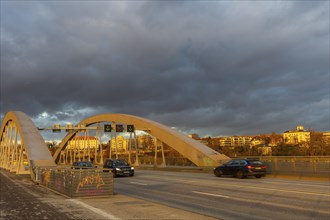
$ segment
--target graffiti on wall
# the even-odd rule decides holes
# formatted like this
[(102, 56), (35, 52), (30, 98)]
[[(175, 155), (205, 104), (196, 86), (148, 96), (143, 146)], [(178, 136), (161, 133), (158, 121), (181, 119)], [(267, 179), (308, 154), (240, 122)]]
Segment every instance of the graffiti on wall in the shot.
[(113, 193), (113, 186), (112, 175), (109, 175), (109, 173), (100, 173), (92, 172), (94, 173), (86, 172), (74, 172), (70, 170), (62, 169), (40, 169), (40, 184), (59, 192), (67, 195), (71, 197), (80, 196), (91, 196), (108, 195)]
[(101, 176), (92, 174), (93, 175), (90, 175), (83, 177), (82, 181), (81, 179), (76, 189), (76, 193), (80, 191), (81, 189), (82, 188), (88, 185), (91, 185), (96, 187), (96, 189), (99, 189), (102, 185), (106, 185), (105, 184), (102, 177)]
[(41, 184), (46, 186), (47, 187), (48, 187), (51, 181), (51, 170), (44, 170), (42, 173), (40, 180)]

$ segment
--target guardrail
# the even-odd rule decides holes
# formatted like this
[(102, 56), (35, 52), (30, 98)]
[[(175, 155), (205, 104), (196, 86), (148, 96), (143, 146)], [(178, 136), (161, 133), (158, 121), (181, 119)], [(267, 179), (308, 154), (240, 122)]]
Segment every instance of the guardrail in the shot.
[(294, 157), (282, 156), (261, 156), (263, 157), (258, 157), (261, 161), (265, 163), (267, 167), (267, 174), (280, 175), (298, 176), (319, 177), (330, 177), (330, 156), (322, 156), (324, 157), (319, 156), (315, 157), (316, 156), (310, 157), (298, 156)]
[[(245, 157), (243, 156), (239, 158), (255, 158), (260, 160), (267, 165), (267, 174), (278, 175), (296, 176), (317, 177), (323, 177), (330, 178), (330, 156), (249, 156)], [(161, 169), (167, 168), (171, 168), (175, 169), (175, 167), (186, 170), (202, 170), (210, 172), (213, 171), (213, 167), (197, 167), (186, 161), (186, 158), (181, 158), (171, 158), (172, 160), (176, 159), (174, 163), (170, 163), (166, 159), (166, 166), (161, 165), (161, 161), (158, 161), (157, 167)], [(150, 168), (155, 166), (152, 163), (152, 158), (145, 158), (140, 165), (142, 167)]]
[(65, 168), (56, 168), (38, 167), (38, 180), (39, 184), (70, 197), (77, 197), (104, 196), (113, 195), (113, 190), (114, 186), (113, 181), (113, 176), (111, 172), (105, 172), (101, 169), (85, 169), (73, 170)]

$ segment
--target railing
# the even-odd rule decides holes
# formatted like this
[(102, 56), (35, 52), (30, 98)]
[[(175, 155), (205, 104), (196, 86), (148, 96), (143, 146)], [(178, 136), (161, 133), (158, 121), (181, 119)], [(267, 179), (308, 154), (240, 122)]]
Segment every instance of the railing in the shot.
[[(330, 177), (330, 156), (250, 156), (248, 157), (239, 157), (242, 158), (255, 158), (260, 160), (266, 164), (267, 168), (267, 174), (278, 175), (298, 176), (315, 177)], [(187, 168), (199, 170), (203, 169), (207, 171), (211, 171), (214, 169), (211, 167), (205, 167), (203, 168), (194, 166), (190, 161), (185, 158), (181, 157), (177, 157), (175, 158), (166, 158), (166, 167), (171, 168), (176, 168), (185, 169)], [(145, 167), (153, 167), (154, 161), (153, 157), (145, 157), (142, 159), (140, 159), (140, 166)], [(161, 162), (158, 158), (157, 163), (159, 168), (163, 167), (165, 166), (160, 166)]]
[(56, 168), (38, 167), (38, 179), (39, 184), (47, 187), (58, 192), (70, 197), (103, 196), (113, 195), (113, 176), (111, 172), (105, 172), (101, 169), (84, 169), (74, 170), (66, 168)]
[(330, 156), (311, 156), (307, 157), (301, 156), (292, 157), (286, 156), (264, 156), (258, 158), (267, 165), (267, 172), (276, 175), (286, 175), (299, 176), (330, 177)]

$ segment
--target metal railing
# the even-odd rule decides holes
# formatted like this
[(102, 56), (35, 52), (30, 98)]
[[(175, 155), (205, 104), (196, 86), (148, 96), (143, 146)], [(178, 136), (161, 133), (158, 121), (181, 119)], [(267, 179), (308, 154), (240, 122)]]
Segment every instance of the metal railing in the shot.
[[(267, 167), (267, 174), (278, 175), (298, 176), (315, 177), (326, 177), (330, 178), (330, 156), (251, 156), (245, 157), (243, 156), (239, 158), (255, 158), (261, 160)], [(194, 166), (190, 161), (185, 158), (181, 157), (166, 159), (166, 166), (160, 166), (162, 161), (158, 160), (157, 163), (159, 168), (163, 167), (174, 168), (176, 167), (182, 169), (189, 168), (193, 170), (199, 170), (203, 169), (207, 171), (212, 171), (214, 167), (205, 167), (203, 168)], [(140, 167), (153, 167), (154, 161), (152, 157), (144, 157), (140, 162)]]
[(38, 167), (38, 180), (39, 184), (70, 197), (77, 197), (104, 196), (113, 195), (113, 176), (111, 172), (105, 172), (101, 169), (82, 169), (76, 170), (65, 168), (56, 168)]
[(269, 174), (280, 175), (304, 176), (325, 177), (330, 177), (330, 156), (273, 156), (263, 156), (258, 158), (267, 165), (267, 171)]

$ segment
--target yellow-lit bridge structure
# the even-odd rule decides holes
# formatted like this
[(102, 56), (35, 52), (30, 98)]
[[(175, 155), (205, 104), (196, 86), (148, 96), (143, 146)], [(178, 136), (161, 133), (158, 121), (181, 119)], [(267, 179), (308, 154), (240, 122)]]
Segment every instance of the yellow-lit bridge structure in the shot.
[[(65, 136), (53, 157), (51, 155), (46, 144), (39, 131), (32, 121), (25, 113), (18, 111), (6, 112), (1, 125), (0, 167), (9, 170), (18, 174), (24, 174), (28, 173), (32, 174), (37, 167), (56, 166), (60, 160), (61, 154), (66, 148), (70, 140), (72, 140), (78, 131), (71, 131)], [(220, 153), (193, 139), (164, 125), (151, 120), (131, 115), (123, 114), (99, 114), (81, 121), (77, 126), (86, 127), (105, 122), (129, 124), (134, 125), (135, 127), (144, 131), (155, 137), (159, 141), (174, 149), (188, 159), (197, 166), (202, 167), (215, 166), (228, 160), (230, 158)]]
[(17, 174), (30, 174), (32, 175), (37, 167), (50, 166), (56, 166), (55, 162), (48, 149), (44, 140), (39, 131), (32, 121), (25, 113), (16, 111), (14, 112), (7, 112), (2, 122), (0, 131), (1, 136), (0, 149), (0, 167), (8, 170)]

